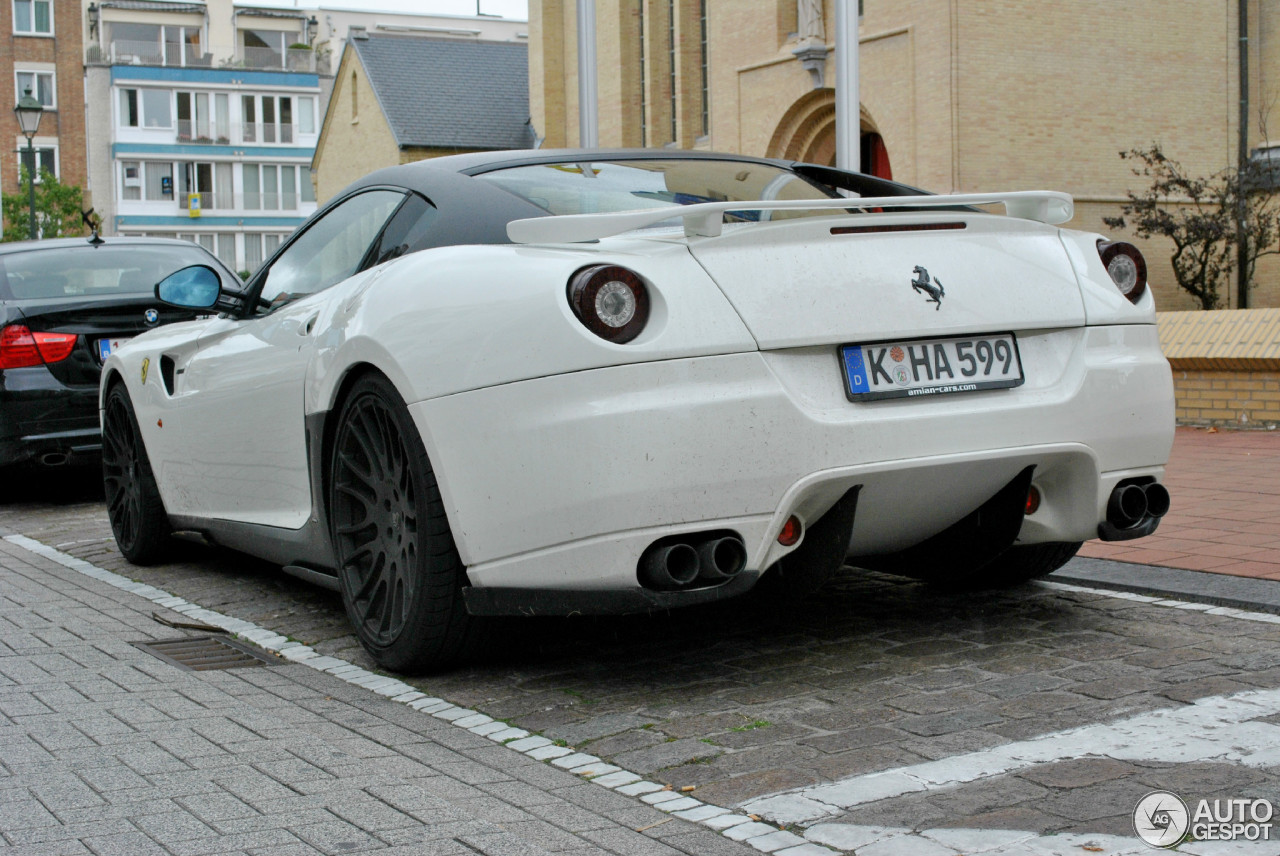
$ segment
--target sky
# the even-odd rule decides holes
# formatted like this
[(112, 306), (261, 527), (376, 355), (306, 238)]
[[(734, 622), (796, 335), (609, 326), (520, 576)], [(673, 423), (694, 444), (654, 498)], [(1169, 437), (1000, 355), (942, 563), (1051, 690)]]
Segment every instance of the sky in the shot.
[(274, 0), (274, 2), (260, 4), (278, 7), (292, 5), (298, 8), (314, 8), (322, 6), (392, 13), (426, 13), (468, 15), (475, 15), (478, 11), (483, 14), (527, 20), (528, 0)]

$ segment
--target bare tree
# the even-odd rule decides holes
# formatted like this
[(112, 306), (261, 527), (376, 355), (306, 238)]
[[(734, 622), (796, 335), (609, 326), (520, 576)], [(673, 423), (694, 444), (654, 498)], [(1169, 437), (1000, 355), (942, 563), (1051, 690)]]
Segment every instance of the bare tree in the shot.
[(1132, 172), (1150, 183), (1140, 192), (1129, 191), (1120, 216), (1102, 218), (1110, 228), (1129, 229), (1139, 238), (1164, 237), (1173, 242), (1172, 266), (1179, 286), (1197, 299), (1204, 310), (1222, 308), (1231, 273), (1235, 268), (1240, 235), (1237, 223), (1237, 205), (1243, 197), (1245, 216), (1244, 242), (1248, 278), (1251, 282), (1258, 258), (1280, 252), (1280, 210), (1274, 190), (1277, 180), (1266, 159), (1250, 159), (1243, 170), (1228, 168), (1206, 178), (1190, 176), (1180, 163), (1167, 157), (1157, 142), (1148, 147), (1119, 153), (1121, 158), (1132, 162)]

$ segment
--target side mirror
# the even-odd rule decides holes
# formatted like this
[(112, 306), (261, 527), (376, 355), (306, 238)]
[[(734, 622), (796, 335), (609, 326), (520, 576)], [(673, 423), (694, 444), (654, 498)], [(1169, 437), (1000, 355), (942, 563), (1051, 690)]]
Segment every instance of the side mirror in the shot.
[(222, 291), (221, 279), (216, 271), (210, 267), (198, 264), (181, 269), (169, 275), (157, 284), (155, 290), (156, 298), (163, 303), (183, 308), (203, 309), (214, 308)]

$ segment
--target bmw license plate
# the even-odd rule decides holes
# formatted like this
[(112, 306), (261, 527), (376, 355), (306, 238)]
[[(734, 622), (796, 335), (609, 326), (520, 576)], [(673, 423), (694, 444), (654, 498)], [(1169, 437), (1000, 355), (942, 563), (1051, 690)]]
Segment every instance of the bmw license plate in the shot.
[(1020, 386), (1024, 381), (1015, 335), (1011, 333), (951, 338), (843, 345), (840, 349), (846, 384), (846, 396), (852, 401), (924, 396)]
[(112, 353), (129, 341), (130, 337), (107, 339), (98, 339), (97, 342), (98, 353), (100, 361), (104, 361)]

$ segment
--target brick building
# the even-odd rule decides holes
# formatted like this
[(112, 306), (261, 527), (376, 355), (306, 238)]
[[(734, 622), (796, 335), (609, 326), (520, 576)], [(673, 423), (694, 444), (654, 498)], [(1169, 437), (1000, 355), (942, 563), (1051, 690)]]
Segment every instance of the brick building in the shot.
[[(1237, 0), (1142, 0), (1053, 3), (1025, 0), (862, 0), (859, 32), (863, 169), (937, 192), (1055, 188), (1073, 194), (1078, 208), (1070, 227), (1107, 232), (1101, 217), (1118, 214), (1127, 189), (1142, 187), (1118, 152), (1156, 142), (1198, 176), (1235, 166), (1238, 107)], [(596, 3), (600, 145), (607, 146), (669, 146), (834, 162), (834, 0), (600, 0)], [(578, 144), (575, 0), (530, 0), (530, 107), (535, 131), (549, 147)], [(1280, 12), (1273, 3), (1253, 0), (1249, 3), (1249, 87), (1253, 101), (1250, 148), (1269, 148), (1263, 115), (1280, 99)], [(1143, 243), (1161, 308), (1190, 309), (1197, 304), (1176, 287), (1162, 241)], [(1250, 304), (1280, 307), (1280, 265), (1272, 260), (1259, 264)]]
[(85, 104), (83, 86), (83, 32), (79, 4), (46, 0), (8, 0), (0, 3), (0, 75), (7, 97), (0, 105), (0, 191), (13, 194), (26, 187), (20, 184), (20, 158), (25, 161), (27, 142), (12, 111), (28, 87), (45, 108), (34, 142), (38, 166), (52, 171), (63, 183), (85, 187), (87, 180), (85, 152)]

